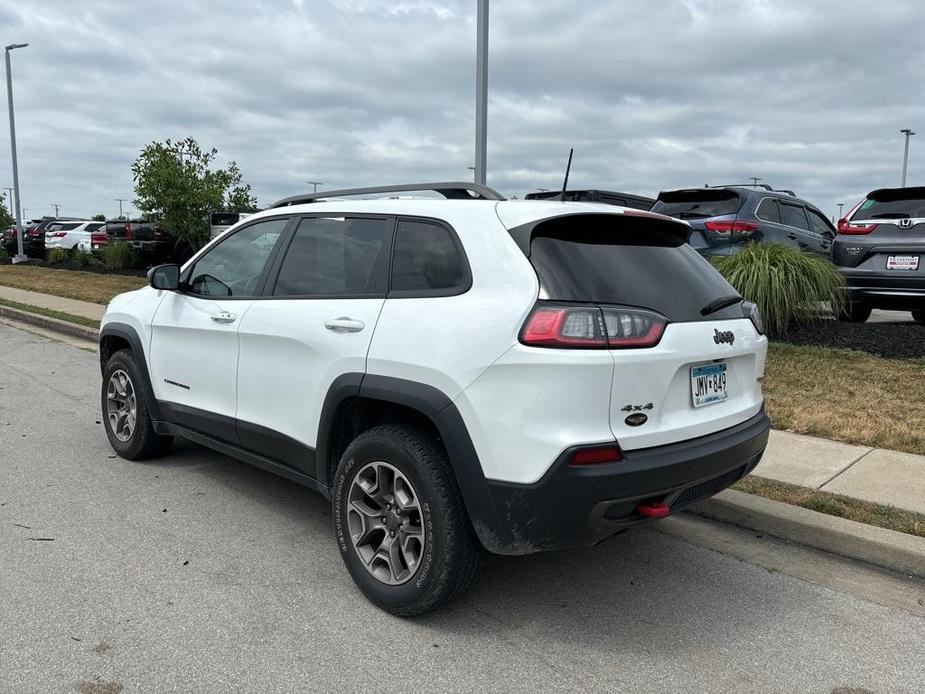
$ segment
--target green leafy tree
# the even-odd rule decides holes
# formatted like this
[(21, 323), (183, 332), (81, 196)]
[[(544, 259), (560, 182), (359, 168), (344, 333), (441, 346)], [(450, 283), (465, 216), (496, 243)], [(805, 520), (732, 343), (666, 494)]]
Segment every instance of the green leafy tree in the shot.
[(101, 214), (92, 215), (91, 220), (95, 221), (104, 222), (106, 221), (106, 218), (104, 214), (100, 213)]
[(6, 205), (6, 195), (0, 197), (0, 230), (11, 227), (15, 222)]
[(185, 242), (197, 250), (209, 240), (208, 214), (215, 211), (247, 211), (255, 208), (256, 202), (249, 185), (244, 183), (238, 165), (232, 161), (224, 169), (215, 167), (216, 149), (204, 150), (192, 137), (179, 141), (154, 142), (144, 147), (132, 167), (136, 197), (134, 204), (145, 217), (159, 222), (181, 242)]

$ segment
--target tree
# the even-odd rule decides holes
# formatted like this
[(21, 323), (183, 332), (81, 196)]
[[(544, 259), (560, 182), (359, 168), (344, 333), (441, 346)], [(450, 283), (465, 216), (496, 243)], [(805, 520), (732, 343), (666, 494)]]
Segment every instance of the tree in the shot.
[(6, 196), (0, 196), (0, 230), (6, 229), (12, 226), (15, 222), (15, 221), (10, 213), (7, 209), (5, 202)]
[(91, 216), (91, 220), (95, 221), (104, 222), (106, 221), (106, 218), (104, 214), (101, 213)]
[(214, 168), (217, 149), (205, 150), (191, 136), (180, 142), (154, 142), (144, 147), (132, 167), (136, 198), (134, 203), (144, 216), (160, 223), (179, 240), (197, 250), (209, 240), (208, 218), (210, 213), (216, 211), (248, 211), (256, 208), (256, 201), (248, 184), (243, 183), (237, 164), (232, 160), (225, 169)]

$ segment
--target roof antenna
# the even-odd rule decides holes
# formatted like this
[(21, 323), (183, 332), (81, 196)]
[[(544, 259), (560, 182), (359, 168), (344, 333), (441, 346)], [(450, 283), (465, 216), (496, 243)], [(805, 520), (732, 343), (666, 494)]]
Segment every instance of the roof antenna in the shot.
[(570, 148), (570, 151), (565, 174), (562, 190), (560, 196), (560, 201), (564, 201), (567, 188), (568, 181), (574, 148)]

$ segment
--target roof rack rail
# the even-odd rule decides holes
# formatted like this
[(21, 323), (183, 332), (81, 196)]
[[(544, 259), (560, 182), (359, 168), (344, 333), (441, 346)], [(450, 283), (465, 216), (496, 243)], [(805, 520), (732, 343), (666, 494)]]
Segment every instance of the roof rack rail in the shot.
[(769, 185), (764, 183), (737, 183), (733, 184), (713, 185), (705, 184), (705, 188), (714, 188), (737, 187), (761, 187), (771, 192), (775, 192), (773, 188)]
[(489, 187), (469, 182), (435, 182), (431, 183), (421, 183), (321, 191), (287, 197), (274, 203), (270, 208), (276, 208), (315, 202), (334, 197), (340, 197), (375, 194), (423, 191), (431, 191), (441, 194), (446, 199), (469, 199), (492, 200), (500, 201), (505, 199), (501, 194)]
[(793, 197), (797, 197), (796, 193), (792, 190), (788, 189), (776, 189), (775, 192), (780, 192), (785, 193)]

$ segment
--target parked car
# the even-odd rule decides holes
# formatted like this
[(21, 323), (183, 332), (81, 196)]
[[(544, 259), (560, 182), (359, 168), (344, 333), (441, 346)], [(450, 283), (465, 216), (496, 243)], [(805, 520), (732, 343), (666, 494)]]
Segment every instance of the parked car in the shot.
[[(0, 237), (0, 242), (7, 252), (12, 255), (18, 252), (18, 242), (17, 238), (18, 234), (17, 228), (14, 224), (2, 231), (2, 237)], [(23, 224), (27, 229), (37, 225), (43, 221), (42, 219), (33, 219), (26, 221), (24, 219)], [(24, 236), (24, 244), (26, 243)]]
[[(564, 197), (565, 201), (597, 202), (636, 209), (649, 210), (655, 201), (654, 199), (638, 195), (612, 191), (592, 189), (586, 190), (567, 190)], [(559, 200), (562, 191), (550, 191), (529, 192), (524, 198), (531, 200)]]
[(105, 221), (105, 226), (91, 235), (90, 251), (99, 253), (106, 245), (117, 243), (125, 243), (131, 246), (146, 264), (161, 262), (172, 257), (176, 250), (176, 244), (174, 238), (162, 228), (159, 223), (142, 219), (114, 219)]
[(104, 223), (90, 220), (85, 221), (57, 222), (47, 225), (45, 233), (45, 250), (58, 248), (69, 250), (78, 250), (79, 244), (83, 241), (90, 241), (91, 233), (102, 227)]
[(45, 233), (50, 225), (61, 222), (75, 222), (86, 221), (73, 217), (44, 217), (39, 220), (34, 220), (27, 225), (25, 231), (23, 239), (24, 250), (25, 254), (31, 257), (43, 258), (45, 253)]
[(828, 258), (836, 231), (834, 226), (817, 207), (788, 190), (775, 190), (765, 184), (750, 185), (744, 184), (705, 187), (661, 192), (650, 210), (688, 221), (692, 228), (690, 244), (704, 256), (728, 255), (738, 251), (749, 242), (769, 244), (780, 243), (814, 253)]
[(227, 230), (183, 266), (162, 265), (149, 271), (150, 286), (112, 299), (101, 322), (101, 404), (108, 442), (121, 457), (134, 460), (164, 454), (175, 435), (185, 437), (306, 485), (331, 499), (335, 540), (348, 572), (370, 601), (398, 615), (417, 615), (461, 594), (476, 576), (482, 550), (513, 555), (592, 544), (641, 523), (668, 515), (725, 488), (755, 468), (770, 432), (760, 387), (768, 344), (757, 312), (688, 243), (688, 223), (640, 210), (546, 201), (507, 201), (490, 189), (469, 183), (434, 183), (426, 187), (457, 199), (358, 200), (341, 197), (424, 189), (424, 185), (332, 191), (289, 198)]
[(858, 322), (867, 321), (873, 308), (910, 311), (917, 322), (925, 323), (925, 202), (925, 187), (877, 189), (871, 192), (838, 222), (838, 234), (832, 247), (832, 259), (845, 278), (851, 295), (851, 307), (843, 319)]
[(252, 212), (214, 212), (209, 215), (209, 235), (210, 240), (215, 238), (232, 226), (252, 215)]

